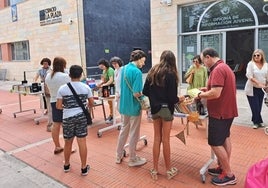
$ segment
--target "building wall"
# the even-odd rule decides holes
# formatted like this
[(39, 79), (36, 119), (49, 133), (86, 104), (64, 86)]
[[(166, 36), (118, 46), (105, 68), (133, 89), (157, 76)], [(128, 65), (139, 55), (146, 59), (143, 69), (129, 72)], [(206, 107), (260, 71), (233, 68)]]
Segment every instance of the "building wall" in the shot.
[[(19, 81), (23, 79), (23, 71), (27, 71), (27, 79), (30, 83), (36, 72), (40, 67), (40, 60), (44, 57), (49, 57), (52, 61), (54, 57), (61, 56), (65, 58), (67, 62), (67, 68), (74, 64), (79, 64), (84, 66), (85, 60), (85, 54), (83, 33), (83, 29), (79, 29), (78, 26), (83, 28), (83, 21), (81, 16), (83, 15), (82, 6), (82, 0), (49, 0), (43, 1), (30, 0), (17, 4), (17, 9), (18, 21), (12, 23), (11, 14), (11, 7), (6, 7), (0, 10), (1, 23), (0, 26), (0, 44), (9, 43), (20, 41), (29, 40), (30, 54), (30, 61), (5, 61), (5, 57), (0, 64), (0, 68), (8, 70), (7, 75), (7, 79), (12, 80), (17, 80)], [(62, 22), (43, 26), (40, 26), (39, 10), (50, 8), (55, 6), (62, 14)], [(74, 21), (71, 25), (69, 22), (70, 18)], [(78, 7), (79, 11), (76, 11)]]
[(197, 0), (173, 0), (171, 6), (169, 6), (165, 4), (160, 4), (161, 0), (151, 0), (151, 34), (152, 56), (152, 60), (153, 64), (159, 62), (160, 54), (161, 56), (162, 51), (166, 50), (170, 50), (173, 51), (177, 58), (178, 50), (177, 38), (178, 28), (178, 18), (177, 20), (178, 15), (177, 11), (179, 5), (191, 4), (192, 3), (203, 2), (205, 1)]

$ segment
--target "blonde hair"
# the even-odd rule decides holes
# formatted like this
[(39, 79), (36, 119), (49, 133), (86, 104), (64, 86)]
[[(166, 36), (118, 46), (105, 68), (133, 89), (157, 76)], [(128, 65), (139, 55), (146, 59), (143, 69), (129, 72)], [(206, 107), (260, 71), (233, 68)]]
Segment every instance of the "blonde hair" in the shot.
[(263, 50), (261, 49), (256, 49), (252, 54), (252, 61), (255, 62), (254, 60), (254, 56), (257, 52), (258, 53), (261, 55), (261, 62), (262, 64), (267, 63), (265, 56), (265, 54)]

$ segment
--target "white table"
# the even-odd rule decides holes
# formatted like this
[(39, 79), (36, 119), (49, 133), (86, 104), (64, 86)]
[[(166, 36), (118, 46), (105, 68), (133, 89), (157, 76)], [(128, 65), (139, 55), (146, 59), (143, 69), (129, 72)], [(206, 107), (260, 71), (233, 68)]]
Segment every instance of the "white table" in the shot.
[(30, 111), (34, 111), (32, 112), (36, 113), (36, 110), (35, 109), (31, 109), (23, 110), (22, 107), (21, 95), (26, 95), (30, 94), (30, 86), (28, 85), (13, 85), (12, 88), (12, 92), (17, 93), (18, 93), (19, 101), (19, 111), (13, 113), (14, 118), (16, 118), (17, 114), (26, 112)]
[(100, 100), (112, 101), (113, 107), (113, 124), (104, 128), (100, 129), (97, 132), (97, 136), (100, 138), (101, 137), (103, 132), (116, 128), (117, 128), (119, 131), (122, 124), (121, 120), (121, 118), (119, 123), (116, 122), (116, 102), (115, 95), (111, 95), (108, 97), (99, 97)]
[[(12, 88), (12, 92), (17, 93), (19, 98), (19, 111), (13, 113), (14, 118), (18, 117), (17, 116), (17, 114), (26, 112), (30, 111), (34, 111), (32, 112), (36, 113), (36, 109), (29, 109), (23, 110), (22, 107), (22, 102), (21, 95), (34, 95), (43, 96), (43, 91), (35, 92), (31, 92), (30, 87), (30, 85), (13, 85)], [(44, 120), (48, 118), (47, 115), (42, 114), (40, 117), (34, 119), (35, 123), (38, 125), (41, 120)]]

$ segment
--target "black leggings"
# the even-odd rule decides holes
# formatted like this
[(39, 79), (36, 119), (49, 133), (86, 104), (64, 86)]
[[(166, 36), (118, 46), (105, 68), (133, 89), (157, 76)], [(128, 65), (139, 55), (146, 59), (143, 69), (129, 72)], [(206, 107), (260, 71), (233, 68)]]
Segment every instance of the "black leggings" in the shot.
[(44, 105), (44, 109), (48, 109), (47, 108), (46, 98), (44, 94), (42, 94), (43, 101)]

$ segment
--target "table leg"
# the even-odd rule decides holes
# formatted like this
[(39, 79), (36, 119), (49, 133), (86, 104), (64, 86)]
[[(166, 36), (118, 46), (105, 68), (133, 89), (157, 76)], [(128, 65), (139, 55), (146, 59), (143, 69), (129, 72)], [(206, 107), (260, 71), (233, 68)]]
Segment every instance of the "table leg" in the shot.
[(30, 111), (34, 111), (32, 112), (36, 113), (36, 110), (34, 109), (22, 110), (21, 94), (22, 93), (18, 93), (19, 97), (19, 111), (18, 112), (14, 112), (13, 114), (14, 118), (16, 118), (16, 114), (25, 112)]
[(97, 131), (97, 136), (100, 138), (101, 137), (103, 132), (116, 128), (119, 130), (121, 125), (122, 125), (121, 121), (120, 123), (116, 123), (116, 109), (115, 102), (115, 98), (113, 99), (109, 99), (107, 100), (112, 100), (113, 104), (113, 115), (114, 119), (113, 120), (113, 124), (110, 126), (100, 129)]

